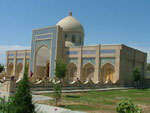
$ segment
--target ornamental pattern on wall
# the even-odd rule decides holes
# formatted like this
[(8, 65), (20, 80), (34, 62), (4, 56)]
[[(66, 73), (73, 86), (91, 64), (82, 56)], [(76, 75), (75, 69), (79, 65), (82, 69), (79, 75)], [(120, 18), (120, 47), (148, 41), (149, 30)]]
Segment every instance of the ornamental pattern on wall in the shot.
[(115, 65), (115, 58), (114, 57), (110, 57), (108, 58), (100, 58), (101, 63), (100, 61), (101, 65), (102, 65), (106, 63), (110, 63), (114, 65)]
[(82, 61), (83, 61), (83, 65), (89, 62), (95, 65), (95, 58), (83, 58)]

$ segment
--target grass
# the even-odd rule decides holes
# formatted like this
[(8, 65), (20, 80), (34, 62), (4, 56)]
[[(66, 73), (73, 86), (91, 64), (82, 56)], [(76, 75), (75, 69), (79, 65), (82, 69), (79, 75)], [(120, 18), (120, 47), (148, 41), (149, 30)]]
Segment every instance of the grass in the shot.
[[(128, 90), (122, 90), (106, 91), (102, 91), (98, 92), (94, 91), (82, 93), (63, 93), (62, 96), (61, 106), (68, 109), (74, 110), (85, 111), (91, 113), (115, 113), (116, 105), (119, 102), (123, 99), (126, 98), (131, 98), (135, 104), (139, 105), (142, 109), (143, 107), (143, 113), (149, 113), (150, 109), (150, 89), (143, 89), (141, 90), (132, 89)], [(54, 102), (52, 100), (51, 102), (46, 102), (49, 103), (47, 104), (54, 105)], [(52, 98), (52, 94), (42, 94), (46, 96), (51, 96)]]

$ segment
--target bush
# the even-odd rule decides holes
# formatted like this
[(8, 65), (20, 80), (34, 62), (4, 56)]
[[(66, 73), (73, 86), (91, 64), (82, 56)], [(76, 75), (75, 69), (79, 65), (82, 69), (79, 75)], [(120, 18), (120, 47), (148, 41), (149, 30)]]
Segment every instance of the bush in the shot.
[(136, 84), (136, 88), (138, 89), (138, 82), (140, 81), (141, 77), (141, 72), (137, 69), (139, 68), (135, 68), (133, 71), (133, 78)]
[(116, 111), (119, 113), (141, 113), (142, 112), (142, 108), (141, 110), (137, 105), (133, 104), (131, 100), (129, 99), (124, 99), (124, 100), (118, 103), (117, 106)]

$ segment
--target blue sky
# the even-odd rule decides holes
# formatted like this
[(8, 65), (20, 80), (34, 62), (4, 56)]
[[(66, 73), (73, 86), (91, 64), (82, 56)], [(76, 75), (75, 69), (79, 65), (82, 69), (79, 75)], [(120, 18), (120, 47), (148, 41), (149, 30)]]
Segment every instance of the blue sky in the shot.
[(9, 49), (13, 50), (14, 49), (25, 49), (30, 47), (32, 34), (32, 29), (40, 28), (41, 27), (52, 26), (56, 24), (60, 20), (68, 15), (68, 11), (72, 11), (74, 17), (80, 21), (84, 27), (85, 31), (85, 45), (102, 44), (125, 44), (132, 47), (142, 50), (149, 53), (150, 51), (150, 6), (150, 0), (0, 0), (0, 63), (5, 63), (5, 51)]

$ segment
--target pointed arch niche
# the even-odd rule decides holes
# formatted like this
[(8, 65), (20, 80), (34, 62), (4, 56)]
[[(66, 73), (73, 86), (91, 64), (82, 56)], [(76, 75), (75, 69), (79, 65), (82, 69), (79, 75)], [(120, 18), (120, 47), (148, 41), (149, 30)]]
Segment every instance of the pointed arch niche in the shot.
[(108, 83), (109, 81), (114, 82), (115, 68), (111, 63), (107, 63), (103, 65), (101, 69), (102, 79), (104, 83)]
[(16, 73), (17, 76), (16, 77), (18, 80), (19, 77), (23, 77), (23, 64), (22, 63), (19, 63), (17, 64)]
[(13, 75), (13, 66), (14, 68), (13, 63), (10, 63), (8, 66), (8, 67), (7, 71), (8, 75)]
[(89, 63), (88, 63), (83, 66), (82, 75), (82, 81), (84, 82), (88, 80), (89, 80), (89, 79), (94, 77), (95, 68), (93, 64)]
[(36, 57), (35, 60), (36, 58), (35, 67), (35, 75), (38, 77), (45, 77), (43, 76), (49, 77), (50, 63), (50, 51), (48, 47), (44, 45), (40, 47), (39, 47), (36, 53)]

